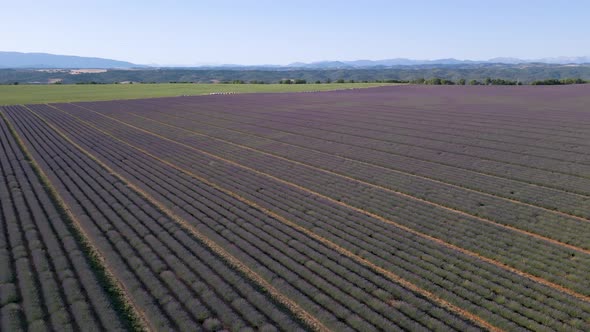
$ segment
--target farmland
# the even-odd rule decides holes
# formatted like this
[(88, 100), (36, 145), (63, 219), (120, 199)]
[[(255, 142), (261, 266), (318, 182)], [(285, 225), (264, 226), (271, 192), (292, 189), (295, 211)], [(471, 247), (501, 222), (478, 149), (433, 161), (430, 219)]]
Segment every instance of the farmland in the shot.
[(6, 106), (0, 108), (1, 173), (0, 240), (0, 320), (2, 330), (187, 330), (450, 331), (590, 331), (590, 86), (419, 86), (409, 85), (310, 93), (269, 93), (191, 96), (108, 101), (78, 101)]
[(187, 95), (202, 95), (214, 93), (255, 93), (320, 91), (339, 90), (353, 88), (364, 88), (395, 84), (381, 83), (352, 83), (308, 84), (223, 84), (161, 83), (159, 84), (59, 84), (0, 85), (0, 105), (27, 104), (65, 102), (91, 101), (164, 97), (171, 97)]

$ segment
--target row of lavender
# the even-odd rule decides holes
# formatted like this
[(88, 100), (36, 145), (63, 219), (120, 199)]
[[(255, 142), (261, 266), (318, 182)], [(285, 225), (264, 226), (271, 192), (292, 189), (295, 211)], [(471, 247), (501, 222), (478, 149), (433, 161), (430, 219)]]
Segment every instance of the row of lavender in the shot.
[[(184, 136), (203, 135), (223, 141), (253, 148), (264, 153), (270, 153), (316, 167), (328, 170), (386, 188), (399, 191), (428, 201), (502, 223), (515, 226), (566, 242), (588, 248), (588, 234), (581, 235), (590, 230), (578, 218), (548, 211), (558, 208), (564, 212), (584, 216), (590, 215), (590, 206), (577, 196), (524, 184), (489, 180), (490, 187), (506, 193), (516, 191), (528, 198), (528, 203), (536, 206), (515, 203), (513, 199), (508, 199), (487, 193), (481, 188), (482, 184), (460, 172), (440, 174), (446, 182), (449, 178), (462, 181), (460, 186), (426, 177), (399, 170), (401, 168), (399, 162), (392, 168), (392, 162), (386, 155), (363, 149), (300, 135), (301, 131), (290, 129), (285, 125), (281, 130), (260, 125), (260, 121), (256, 124), (237, 123), (236, 116), (219, 117), (220, 112), (190, 111), (173, 109), (174, 113), (147, 109), (139, 112), (109, 113), (118, 116), (125, 114), (128, 121), (139, 121), (149, 119), (185, 130)], [(479, 186), (478, 190), (462, 190), (469, 181)], [(406, 169), (411, 169), (417, 166), (412, 163), (407, 163)], [(432, 168), (424, 171), (432, 174)], [(452, 197), (463, 197), (459, 201)], [(519, 211), (518, 215), (514, 215), (514, 211)]]
[[(208, 107), (200, 104), (187, 112), (196, 112), (197, 120), (211, 123), (211, 119), (229, 121), (230, 129), (239, 130), (283, 142), (356, 159), (362, 153), (370, 155), (360, 160), (391, 169), (440, 181), (513, 200), (517, 200), (588, 218), (588, 205), (579, 195), (587, 195), (590, 181), (585, 178), (532, 169), (521, 166), (499, 163), (468, 156), (433, 150), (426, 153), (414, 147), (388, 143), (372, 138), (352, 134), (343, 128), (336, 132), (325, 129), (329, 124), (313, 124), (317, 121), (315, 116), (308, 116), (307, 122), (304, 117), (285, 119), (281, 122), (267, 119), (279, 117), (283, 111), (273, 112), (279, 115), (273, 115), (272, 109), (265, 114), (254, 116), (262, 107), (246, 107), (244, 103), (232, 113), (217, 107), (213, 104)], [(182, 112), (182, 108), (191, 109), (191, 103), (184, 106), (165, 101), (155, 102), (148, 104), (137, 102), (129, 102), (128, 106), (135, 105), (145, 110), (156, 109), (174, 111), (175, 115)], [(112, 110), (123, 107), (128, 103), (109, 105)], [(226, 108), (231, 110), (234, 103), (230, 103)], [(365, 129), (365, 134), (372, 131)]]
[[(341, 142), (359, 144), (357, 140), (361, 139), (362, 146), (373, 148), (365, 142), (370, 142), (384, 150), (395, 153), (397, 148), (405, 153), (414, 153), (408, 157), (427, 157), (441, 163), (453, 163), (452, 158), (458, 159), (466, 166), (476, 163), (482, 172), (488, 172), (502, 176), (500, 165), (509, 164), (505, 174), (516, 173), (520, 168), (545, 170), (538, 177), (544, 184), (562, 181), (569, 177), (555, 178), (546, 173), (554, 172), (584, 177), (588, 177), (588, 137), (583, 137), (570, 144), (577, 144), (580, 149), (567, 153), (558, 151), (568, 150), (561, 145), (553, 145), (556, 136), (546, 132), (541, 135), (528, 138), (537, 142), (536, 150), (546, 150), (539, 156), (522, 150), (525, 145), (514, 142), (490, 142), (486, 140), (487, 144), (477, 143), (478, 137), (464, 136), (468, 128), (447, 129), (452, 135), (439, 135), (436, 126), (417, 123), (400, 131), (400, 111), (394, 108), (387, 115), (390, 119), (381, 119), (371, 112), (371, 109), (384, 106), (356, 105), (344, 108), (338, 105), (320, 105), (310, 110), (300, 109), (297, 104), (289, 107), (283, 103), (273, 103), (273, 99), (256, 101), (238, 100), (236, 96), (234, 101), (229, 100), (224, 110), (243, 115), (252, 120), (268, 124), (281, 122), (295, 125), (294, 130), (300, 130), (309, 127), (339, 134), (346, 140)], [(448, 128), (450, 120), (437, 122), (439, 127)], [(430, 122), (428, 115), (424, 121), (422, 117), (416, 117), (417, 122)], [(477, 136), (486, 132), (479, 128), (474, 131)], [(169, 107), (168, 102), (163, 100), (159, 107)], [(207, 109), (207, 103), (199, 104), (197, 110), (202, 108)], [(489, 129), (495, 132), (502, 129), (505, 125)], [(450, 158), (442, 158), (438, 152), (444, 152)], [(477, 161), (486, 161), (486, 165), (478, 165)], [(211, 102), (210, 108), (215, 111), (215, 103)], [(524, 136), (522, 127), (517, 133)], [(453, 166), (462, 166), (454, 161)], [(361, 115), (355, 108), (363, 110)], [(489, 168), (497, 164), (497, 168)]]
[[(188, 145), (177, 144), (173, 141), (187, 139), (180, 131), (173, 131), (168, 127), (144, 121), (132, 123), (145, 129), (140, 130), (129, 127), (88, 110), (71, 105), (58, 105), (60, 109), (141, 150), (153, 155), (188, 174), (195, 174), (254, 202), (322, 237), (345, 248), (371, 263), (392, 271), (447, 300), (480, 315), (497, 326), (514, 329), (556, 324), (574, 324), (568, 328), (584, 326), (588, 313), (587, 304), (562, 293), (556, 289), (503, 269), (501, 265), (478, 259), (476, 255), (461, 252), (431, 241), (427, 236), (418, 237), (404, 230), (370, 216), (361, 209), (359, 211), (337, 204), (328, 198), (337, 194), (342, 195), (354, 189), (351, 183), (332, 178), (323, 183), (325, 175), (309, 177), (306, 172), (297, 172), (297, 166), (276, 164), (279, 160), (245, 153), (239, 149), (227, 150), (228, 145), (223, 146), (212, 141), (193, 141)], [(401, 219), (413, 222), (409, 225), (424, 232), (431, 232), (450, 241), (459, 241), (460, 245), (469, 246), (474, 250), (497, 256), (515, 265), (524, 258), (540, 262), (547, 258), (539, 251), (548, 245), (523, 235), (495, 231), (491, 233), (482, 232), (480, 237), (468, 244), (469, 236), (457, 236), (455, 229), (450, 231), (428, 221), (432, 219), (408, 214)], [(281, 179), (298, 182), (300, 178), (303, 185), (309, 187), (314, 181), (319, 184), (314, 190), (325, 188), (326, 199), (309, 190), (284, 183)], [(506, 248), (496, 248), (497, 242), (489, 240), (490, 234), (497, 234), (507, 240)], [(559, 303), (568, 298), (578, 303), (580, 310), (573, 312)], [(552, 250), (557, 261), (571, 253), (556, 245)], [(540, 304), (538, 298), (530, 293), (532, 288), (547, 298), (561, 299)], [(256, 165), (265, 165), (263, 172), (283, 171), (286, 173), (275, 173), (274, 178), (256, 172)], [(515, 307), (508, 309), (496, 301), (504, 302), (507, 297)], [(479, 228), (469, 225), (472, 221), (461, 223), (473, 233)], [(486, 289), (492, 289), (502, 295), (489, 297)], [(344, 185), (336, 191), (329, 183)], [(126, 118), (126, 112), (117, 112), (117, 117)], [(367, 199), (371, 194), (357, 196), (354, 192), (350, 195)], [(234, 163), (214, 157), (218, 155), (234, 161)], [(413, 213), (421, 213), (422, 206), (414, 208)], [(586, 289), (580, 284), (571, 287), (580, 290)], [(482, 240), (490, 244), (480, 250)], [(515, 250), (523, 250), (524, 254), (514, 255)], [(472, 277), (465, 276), (465, 271), (471, 271)], [(515, 249), (509, 249), (515, 242), (519, 243)], [(249, 163), (246, 169), (238, 163)], [(489, 275), (495, 275), (494, 280), (487, 280)], [(462, 282), (467, 277), (473, 284)], [(388, 211), (386, 203), (380, 211)], [(558, 279), (545, 272), (547, 278)], [(155, 132), (158, 136), (150, 136), (149, 131)], [(567, 271), (574, 273), (576, 269), (572, 267)], [(66, 121), (61, 118), (56, 124)], [(541, 268), (536, 273), (542, 274)]]
[(174, 220), (160, 211), (143, 197), (87, 155), (75, 147), (26, 109), (19, 107), (13, 107), (5, 110), (7, 117), (48, 176), (52, 185), (63, 199), (88, 235), (89, 239), (99, 250), (112, 274), (120, 281), (138, 313), (142, 314), (149, 327), (156, 330), (215, 330), (227, 328), (234, 330), (245, 328), (295, 330), (303, 328), (302, 323), (281, 305), (276, 303), (260, 286), (239, 273), (215, 252), (193, 237)]
[(79, 230), (60, 212), (3, 119), (0, 118), (0, 318), (2, 331), (17, 331), (34, 330), (38, 331), (121, 330), (127, 326), (122, 312), (116, 312), (116, 299), (103, 288), (108, 287), (92, 257), (86, 256), (88, 248), (80, 240)]
[[(203, 181), (224, 179), (228, 181), (227, 170), (219, 170), (214, 162), (208, 167), (210, 172), (196, 177), (185, 172), (180, 173), (164, 161), (154, 156), (143, 155), (140, 151), (129, 146), (51, 109), (33, 106), (34, 111), (61, 128), (80, 144), (84, 144), (99, 158), (125, 176), (128, 181), (137, 185), (225, 248), (302, 307), (307, 308), (325, 325), (332, 329), (343, 330), (403, 329), (418, 330), (471, 329), (462, 317), (442, 309), (438, 303), (425, 299), (395, 282), (384, 277), (361, 262), (344, 256), (336, 249), (327, 245), (319, 239), (308, 236), (296, 227), (267, 215), (252, 205), (248, 200), (240, 199)], [(115, 131), (125, 140), (137, 142), (157, 155), (168, 154), (191, 157), (183, 149), (167, 146), (161, 147), (161, 140), (136, 131), (128, 131), (123, 127), (108, 122), (102, 129)], [(250, 180), (237, 181), (231, 181), (243, 191), (256, 193)], [(101, 124), (100, 120), (87, 116), (93, 125)], [(206, 164), (210, 161), (199, 160), (196, 165)]]
[[(472, 251), (572, 289), (589, 296), (588, 270), (580, 267), (580, 262), (589, 260), (587, 246), (589, 227), (586, 221), (525, 205), (517, 205), (512, 202), (452, 189), (436, 183), (431, 185), (419, 179), (408, 180), (398, 176), (392, 179), (389, 174), (377, 169), (368, 169), (362, 165), (353, 165), (346, 167), (329, 156), (297, 152), (277, 144), (258, 144), (264, 150), (298, 160), (299, 164), (276, 158), (272, 155), (259, 153), (204, 136), (195, 136), (196, 131), (178, 130), (144, 118), (131, 115), (132, 111), (111, 113), (115, 117), (172, 139), (180, 141), (210, 153), (217, 154), (252, 168), (305, 187), (351, 205), (380, 215)], [(184, 127), (201, 128), (203, 121), (190, 121), (186, 118), (174, 121), (167, 114), (158, 114), (155, 118)], [(436, 205), (389, 191), (384, 187), (401, 188), (418, 197), (430, 193), (429, 198), (443, 205)], [(214, 127), (210, 133), (248, 146), (251, 139), (226, 133)], [(383, 185), (378, 188), (340, 176), (322, 171), (318, 168), (334, 170)], [(489, 217), (485, 219), (446, 209), (444, 205), (451, 205), (470, 212)], [(444, 229), (434, 225), (429, 221), (433, 218), (445, 223)], [(547, 237), (535, 237), (518, 231), (523, 229), (535, 235), (541, 234)], [(306, 167), (303, 163), (317, 165), (317, 168)], [(517, 229), (505, 229), (504, 224)], [(559, 239), (562, 243), (555, 243), (551, 239)], [(379, 173), (383, 178), (374, 176)], [(537, 263), (531, 264), (533, 258)]]
[[(454, 105), (444, 105), (444, 109), (428, 112), (415, 108), (407, 109), (393, 104), (388, 99), (392, 95), (385, 93), (380, 96), (368, 95), (355, 95), (355, 101), (338, 103), (306, 103), (297, 97), (292, 97), (290, 101), (273, 98), (265, 101), (237, 97), (227, 100), (228, 107), (234, 106), (247, 113), (271, 107), (276, 117), (294, 112), (299, 116), (309, 113), (320, 121), (327, 116), (332, 120), (345, 120), (340, 123), (350, 128), (358, 125), (369, 124), (371, 130), (383, 130), (402, 140), (404, 135), (411, 134), (424, 139), (448, 140), (477, 147), (494, 149), (503, 148), (519, 153), (523, 152), (514, 145), (524, 144), (530, 146), (539, 145), (539, 139), (545, 139), (535, 151), (544, 154), (542, 150), (566, 137), (579, 138), (574, 143), (583, 143), (588, 139), (583, 128), (573, 131), (578, 122), (567, 122), (567, 132), (560, 129), (559, 122), (553, 119), (543, 127), (532, 130), (535, 126), (530, 123), (536, 120), (528, 118), (526, 122), (508, 119), (490, 123), (489, 118), (476, 117), (465, 112), (452, 112), (448, 110)], [(473, 104), (475, 105), (461, 105), (462, 108), (478, 109), (487, 105)], [(512, 108), (512, 112), (521, 112), (518, 108), (503, 106), (507, 108)], [(492, 145), (494, 141), (506, 143)], [(324, 96), (325, 102), (331, 99)], [(559, 144), (559, 149), (566, 147)], [(205, 100), (204, 105), (209, 104)], [(573, 153), (568, 156), (574, 157)]]

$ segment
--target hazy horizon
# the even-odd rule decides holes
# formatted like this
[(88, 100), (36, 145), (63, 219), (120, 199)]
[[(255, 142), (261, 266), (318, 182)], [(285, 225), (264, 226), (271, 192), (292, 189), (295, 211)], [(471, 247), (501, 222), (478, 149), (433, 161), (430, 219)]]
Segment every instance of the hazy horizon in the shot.
[(482, 60), (499, 57), (534, 59), (550, 57), (590, 55), (588, 29), (584, 26), (590, 7), (590, 2), (572, 1), (565, 6), (552, 1), (496, 1), (492, 4), (482, 4), (469, 1), (451, 1), (447, 2), (423, 1), (410, 3), (393, 1), (367, 1), (362, 4), (351, 4), (338, 1), (302, 1), (278, 4), (271, 1), (176, 1), (169, 3), (130, 1), (123, 3), (110, 0), (97, 3), (83, 3), (76, 1), (57, 1), (41, 3), (28, 0), (7, 2), (5, 12), (12, 13), (3, 20), (6, 26), (16, 27), (2, 38), (4, 51), (33, 52), (106, 58), (148, 65), (202, 65), (206, 64), (283, 65), (298, 62), (377, 60), (397, 58), (424, 59), (439, 59), (448, 58)]
[[(408, 58), (400, 58), (396, 57), (373, 59), (325, 59), (306, 62), (301, 61), (297, 61), (287, 64), (268, 63), (262, 64), (253, 64), (252, 66), (284, 66), (297, 63), (302, 63), (311, 64), (331, 61), (342, 62), (367, 61), (377, 61), (401, 59), (415, 61), (431, 61), (451, 59), (462, 61), (479, 61), (483, 62), (499, 58), (506, 59), (516, 59), (524, 61), (532, 61), (552, 59), (585, 58), (590, 58), (590, 56), (584, 55), (561, 55), (563, 56), (549, 57), (538, 57), (527, 59), (508, 56), (493, 56), (481, 59), (463, 59), (455, 57), (443, 58), (426, 58), (422, 59)], [(250, 64), (236, 63), (202, 62), (195, 63), (173, 64), (149, 63), (133, 63), (137, 65), (142, 65), (168, 67), (183, 66), (226, 66), (224, 65), (250, 66)], [(92, 58), (96, 56), (83, 56), (75, 54), (58, 54), (41, 51), (23, 52), (11, 50), (0, 50), (0, 52), (10, 52), (30, 54), (44, 54), (62, 56), (75, 56)], [(128, 62), (132, 62), (122, 58), (104, 58), (104, 59)]]

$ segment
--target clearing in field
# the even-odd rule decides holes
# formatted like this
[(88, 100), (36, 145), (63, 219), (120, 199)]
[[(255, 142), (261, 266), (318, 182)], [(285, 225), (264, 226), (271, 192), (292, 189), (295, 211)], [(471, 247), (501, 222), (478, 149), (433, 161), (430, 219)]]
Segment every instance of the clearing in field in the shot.
[(1, 169), (0, 259), (3, 267), (0, 282), (1, 330), (44, 328), (56, 330), (220, 330), (449, 331), (590, 330), (590, 111), (590, 86), (454, 86), (444, 87), (411, 85), (312, 93), (271, 93), (193, 96), (112, 101), (68, 102), (51, 95), (62, 102), (0, 107)]

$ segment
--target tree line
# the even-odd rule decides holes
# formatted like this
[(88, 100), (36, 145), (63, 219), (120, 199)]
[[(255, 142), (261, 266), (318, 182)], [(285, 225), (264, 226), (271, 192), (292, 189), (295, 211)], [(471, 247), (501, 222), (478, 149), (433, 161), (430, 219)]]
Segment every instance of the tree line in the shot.
[[(536, 80), (529, 83), (524, 83), (518, 80), (509, 80), (497, 78), (487, 78), (483, 80), (479, 80), (473, 79), (468, 81), (463, 78), (457, 80), (453, 80), (435, 77), (428, 79), (422, 78), (410, 80), (364, 80), (360, 81), (340, 79), (333, 81), (329, 79), (323, 81), (319, 80), (309, 82), (304, 79), (282, 79), (277, 82), (267, 82), (260, 80), (251, 80), (249, 81), (241, 80), (221, 81), (220, 84), (271, 84), (275, 83), (282, 84), (312, 84), (351, 83), (389, 83), (408, 84), (431, 85), (559, 85), (586, 84), (590, 83), (590, 81), (577, 78), (555, 79)], [(90, 81), (86, 82), (77, 82), (73, 84), (89, 84), (118, 84), (121, 82), (103, 82)], [(201, 83), (203, 82), (185, 81), (160, 82), (160, 83), (181, 84)], [(137, 84), (157, 84), (158, 82), (152, 81), (150, 82), (134, 82)], [(20, 85), (19, 81), (4, 83), (10, 85)], [(59, 81), (51, 84), (63, 84)], [(126, 84), (133, 84), (135, 83), (131, 81)]]
[[(412, 84), (435, 85), (523, 85), (527, 84), (534, 85), (559, 85), (582, 84), (590, 83), (589, 81), (578, 78), (554, 79), (539, 80), (528, 83), (524, 83), (518, 80), (509, 80), (497, 78), (486, 78), (482, 80), (473, 79), (469, 81), (463, 78), (457, 80), (453, 80), (435, 77), (428, 79), (422, 78), (411, 80), (375, 80), (371, 81), (367, 80), (360, 81), (340, 79), (333, 81), (329, 79), (324, 81), (318, 80), (310, 82), (304, 79), (282, 79), (277, 83), (282, 84), (306, 84), (310, 83), (319, 84), (342, 83), (389, 83)], [(229, 84), (262, 84), (273, 83), (255, 80), (247, 82), (242, 80), (224, 81), (220, 83)]]
[(67, 72), (47, 72), (28, 69), (0, 69), (0, 84), (46, 84), (59, 81), (63, 84), (84, 83), (88, 84), (136, 83), (166, 83), (175, 82), (252, 84), (271, 83), (294, 84), (321, 83), (342, 83), (388, 81), (402, 83), (427, 84), (484, 85), (553, 84), (577, 84), (590, 81), (590, 65), (573, 67), (546, 65), (532, 65), (525, 68), (507, 65), (503, 66), (460, 66), (414, 67), (371, 69), (295, 69), (291, 70), (251, 69), (175, 69), (111, 70), (101, 73), (87, 73), (72, 75)]

